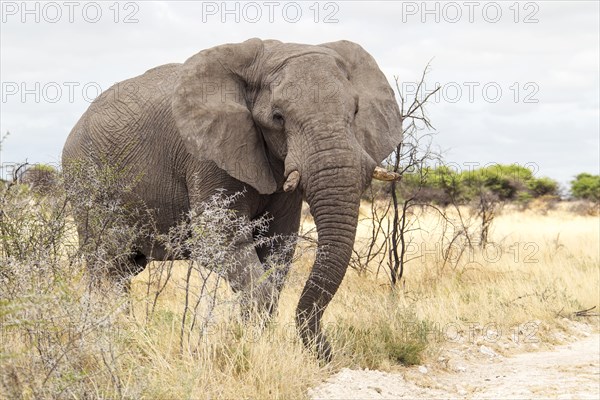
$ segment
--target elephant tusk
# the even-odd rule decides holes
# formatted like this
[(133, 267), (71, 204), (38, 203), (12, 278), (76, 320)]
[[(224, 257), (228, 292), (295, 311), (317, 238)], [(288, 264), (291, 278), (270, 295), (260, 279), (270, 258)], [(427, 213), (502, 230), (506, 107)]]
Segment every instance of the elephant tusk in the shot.
[(373, 179), (384, 181), (393, 181), (401, 179), (401, 175), (395, 172), (389, 171), (381, 167), (377, 166), (376, 166), (374, 171), (373, 174)]
[(300, 180), (300, 175), (298, 171), (294, 170), (288, 175), (287, 179), (284, 184), (283, 189), (285, 192), (289, 192), (295, 190)]

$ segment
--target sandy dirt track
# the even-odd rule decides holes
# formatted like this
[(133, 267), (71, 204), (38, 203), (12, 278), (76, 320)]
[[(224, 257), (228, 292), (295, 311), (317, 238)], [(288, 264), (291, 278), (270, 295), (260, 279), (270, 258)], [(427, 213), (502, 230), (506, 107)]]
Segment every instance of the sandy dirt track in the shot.
[(430, 371), (423, 367), (408, 368), (400, 373), (388, 373), (377, 371), (344, 369), (308, 393), (312, 399), (486, 399), (546, 399), (550, 398), (567, 399), (600, 399), (600, 334), (591, 334), (586, 338), (567, 345), (559, 346), (550, 351), (523, 353), (507, 358), (491, 352), (484, 358), (463, 361), (459, 369)]

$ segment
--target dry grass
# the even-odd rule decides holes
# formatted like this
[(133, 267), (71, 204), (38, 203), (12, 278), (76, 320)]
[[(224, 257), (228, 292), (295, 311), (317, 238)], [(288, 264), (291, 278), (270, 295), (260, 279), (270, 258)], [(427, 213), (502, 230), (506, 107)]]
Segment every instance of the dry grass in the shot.
[[(421, 220), (421, 229), (412, 235), (411, 257), (417, 255), (423, 256), (407, 264), (401, 290), (397, 294), (398, 302), (415, 312), (418, 320), (426, 320), (438, 329), (437, 339), (447, 340), (453, 338), (457, 328), (467, 337), (470, 327), (477, 325), (504, 332), (492, 343), (526, 338), (527, 332), (518, 337), (513, 337), (522, 325), (539, 326), (535, 337), (540, 340), (551, 340), (552, 336), (544, 334), (549, 331), (563, 328), (562, 317), (573, 318), (574, 312), (596, 306), (596, 312), (600, 306), (600, 228), (598, 217), (577, 215), (558, 207), (542, 214), (535, 210), (526, 211), (506, 210), (494, 221), (490, 243), (483, 249), (468, 250), (457, 263), (444, 263), (442, 253), (437, 241), (438, 237), (439, 219), (435, 213), (427, 213)], [(368, 236), (369, 228), (363, 224), (359, 240)], [(590, 322), (597, 325), (599, 320), (593, 317)]]
[[(332, 340), (336, 356), (331, 365), (320, 365), (302, 346), (296, 335), (293, 319), (296, 304), (312, 261), (311, 253), (304, 254), (293, 268), (281, 298), (278, 316), (263, 330), (256, 325), (241, 323), (236, 299), (225, 283), (213, 282), (219, 297), (207, 334), (187, 337), (182, 346), (180, 338), (182, 309), (187, 263), (174, 264), (172, 279), (159, 297), (154, 312), (149, 312), (153, 298), (146, 295), (156, 288), (155, 274), (162, 264), (154, 263), (134, 280), (132, 288), (133, 313), (114, 316), (106, 330), (91, 334), (79, 350), (79, 358), (58, 376), (51, 393), (38, 384), (41, 377), (28, 376), (46, 371), (26, 359), (35, 356), (18, 327), (3, 325), (0, 360), (1, 373), (0, 397), (34, 397), (176, 398), (305, 398), (307, 389), (342, 367), (349, 366), (389, 369), (400, 363), (417, 363), (448, 340), (467, 336), (473, 324), (495, 328), (500, 340), (526, 339), (528, 321), (540, 327), (534, 337), (550, 341), (549, 331), (562, 328), (563, 317), (572, 318), (575, 311), (599, 305), (599, 226), (597, 217), (579, 216), (561, 210), (550, 210), (544, 216), (534, 212), (507, 211), (496, 219), (487, 254), (475, 251), (464, 262), (444, 267), (436, 243), (436, 218), (427, 214), (422, 221), (423, 231), (414, 234), (415, 252), (424, 251), (425, 256), (408, 264), (401, 287), (392, 293), (383, 270), (376, 274), (377, 266), (373, 265), (366, 277), (360, 277), (351, 269), (325, 315), (325, 328)], [(0, 318), (4, 323), (14, 304), (3, 302), (0, 306)], [(74, 297), (65, 303), (80, 304), (79, 291), (60, 291)], [(365, 224), (359, 227), (358, 240), (369, 234)], [(192, 291), (203, 283), (194, 277)], [(597, 325), (597, 318), (586, 318)], [(94, 339), (109, 341), (95, 344)], [(43, 388), (36, 393), (31, 387)]]

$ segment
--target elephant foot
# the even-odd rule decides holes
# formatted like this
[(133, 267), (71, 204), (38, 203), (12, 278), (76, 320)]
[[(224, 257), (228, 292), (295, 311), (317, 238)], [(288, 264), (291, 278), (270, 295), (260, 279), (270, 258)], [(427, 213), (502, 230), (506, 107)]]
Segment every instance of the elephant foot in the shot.
[[(324, 334), (321, 333), (315, 337), (315, 339), (311, 342), (314, 342), (310, 348), (313, 348), (316, 355), (319, 360), (326, 364), (330, 363), (332, 361), (333, 355), (332, 349), (330, 344), (326, 338)], [(309, 346), (304, 342), (305, 346)]]
[(306, 312), (298, 312), (296, 316), (296, 321), (299, 334), (305, 347), (314, 353), (318, 359), (326, 364), (332, 361), (333, 357), (333, 352), (330, 344), (325, 335), (322, 331), (319, 322), (321, 318), (317, 318), (314, 314), (309, 318), (306, 317)]
[(278, 296), (266, 287), (260, 287), (246, 293), (242, 294), (241, 304), (241, 309), (242, 319), (246, 322), (255, 322), (265, 326), (271, 321), (277, 308), (277, 302)]
[(305, 348), (309, 349), (315, 354), (317, 358), (325, 364), (327, 364), (331, 362), (333, 358), (333, 352), (330, 344), (323, 333), (320, 333), (316, 335), (312, 334), (300, 333)]
[(279, 296), (279, 290), (269, 279), (265, 277), (262, 268), (251, 267), (244, 271), (244, 274), (240, 274), (238, 270), (229, 275), (228, 279), (234, 292), (239, 294), (241, 313), (243, 321), (261, 321), (268, 322), (275, 313)]

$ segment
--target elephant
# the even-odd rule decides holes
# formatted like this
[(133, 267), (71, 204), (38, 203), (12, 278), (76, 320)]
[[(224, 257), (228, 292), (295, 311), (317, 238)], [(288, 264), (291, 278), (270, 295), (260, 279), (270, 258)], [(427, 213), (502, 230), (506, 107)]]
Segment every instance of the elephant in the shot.
[[(267, 235), (294, 235), (299, 231), (302, 201), (306, 201), (314, 218), (317, 232), (317, 255), (297, 305), (295, 318), (298, 331), (305, 347), (316, 351), (317, 357), (328, 361), (332, 359), (332, 348), (321, 328), (322, 316), (344, 278), (350, 260), (356, 233), (361, 195), (382, 168), (378, 166), (402, 140), (402, 118), (394, 92), (373, 57), (358, 44), (344, 40), (317, 45), (299, 44), (254, 38), (243, 42), (225, 44), (200, 51), (181, 64), (167, 64), (149, 70), (139, 76), (118, 83), (95, 99), (71, 131), (64, 146), (62, 158), (63, 166), (74, 160), (86, 160), (97, 164), (112, 163), (138, 177), (134, 191), (155, 214), (157, 229), (164, 232), (181, 220), (184, 214), (221, 189), (228, 193), (244, 192), (230, 208), (250, 221), (268, 214), (271, 218)], [(283, 280), (257, 283), (264, 274), (267, 253), (278, 250), (276, 240), (270, 249), (253, 248), (253, 237), (236, 244), (242, 267), (227, 276), (233, 291), (249, 291), (267, 313), (274, 311)], [(150, 259), (163, 260), (170, 256), (150, 238), (132, 250), (130, 266), (117, 271), (117, 275), (130, 276), (142, 271)], [(293, 254), (285, 254), (287, 272)]]

